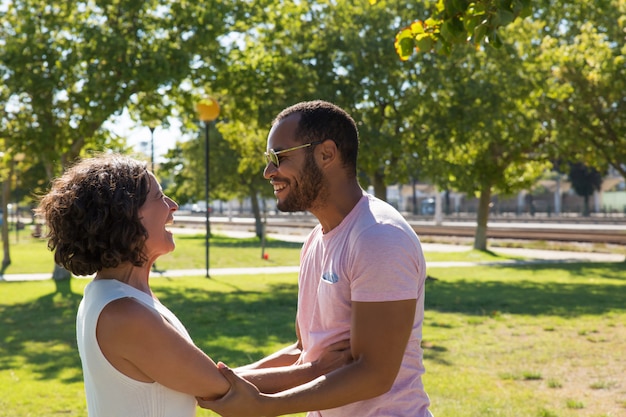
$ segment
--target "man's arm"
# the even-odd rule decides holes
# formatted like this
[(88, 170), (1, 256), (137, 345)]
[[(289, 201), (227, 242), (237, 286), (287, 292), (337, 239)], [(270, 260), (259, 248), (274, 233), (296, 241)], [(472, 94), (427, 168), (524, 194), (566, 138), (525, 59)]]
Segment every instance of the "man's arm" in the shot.
[(299, 328), (296, 320), (295, 327), (297, 339), (295, 343), (284, 348), (254, 363), (236, 368), (235, 370), (238, 375), (255, 385), (261, 392), (268, 393), (272, 393), (296, 386), (309, 381), (317, 377), (322, 374), (313, 374), (311, 367), (298, 367), (302, 351)]
[(230, 380), (232, 388), (223, 398), (217, 401), (199, 401), (202, 407), (209, 408), (225, 416), (274, 416), (292, 413), (333, 408), (354, 402), (369, 399), (387, 392), (391, 387), (399, 371), (404, 353), (412, 330), (416, 305), (416, 299), (387, 302), (353, 302), (353, 310), (351, 330), (351, 349), (354, 362), (305, 384), (274, 394), (260, 394), (244, 381), (238, 379), (231, 371), (227, 370), (223, 373)]
[(297, 363), (302, 352), (299, 341), (294, 343), (254, 363), (236, 368), (237, 373), (252, 370), (256, 370), (269, 368), (282, 367), (293, 365)]
[(256, 386), (262, 393), (276, 393), (305, 383), (334, 370), (351, 361), (350, 344), (347, 340), (338, 342), (325, 349), (319, 360), (312, 363), (305, 363), (301, 362), (302, 347), (299, 328), (296, 321), (296, 328), (297, 342), (280, 350), (275, 353), (252, 364), (236, 368), (236, 373)]
[(295, 343), (280, 350), (254, 363), (236, 368), (237, 372), (251, 370), (289, 366), (300, 363), (299, 362), (302, 351), (302, 345), (299, 326), (296, 319), (295, 329), (297, 340)]

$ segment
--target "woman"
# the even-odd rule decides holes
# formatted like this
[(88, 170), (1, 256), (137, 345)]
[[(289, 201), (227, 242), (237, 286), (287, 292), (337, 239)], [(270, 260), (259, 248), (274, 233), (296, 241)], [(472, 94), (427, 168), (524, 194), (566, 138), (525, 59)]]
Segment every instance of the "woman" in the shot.
[(177, 204), (163, 193), (154, 175), (147, 170), (145, 163), (119, 155), (108, 155), (82, 160), (53, 182), (51, 191), (43, 197), (37, 210), (45, 219), (48, 226), (48, 246), (54, 253), (55, 261), (76, 275), (96, 274), (94, 280), (87, 285), (77, 316), (77, 342), (83, 370), (89, 417), (112, 417), (116, 416), (185, 417), (195, 415), (197, 397), (218, 398), (227, 392), (230, 386), (211, 359), (195, 346), (185, 328), (175, 315), (159, 302), (150, 289), (149, 278), (151, 267), (158, 257), (174, 250), (176, 244), (166, 226), (172, 223)]

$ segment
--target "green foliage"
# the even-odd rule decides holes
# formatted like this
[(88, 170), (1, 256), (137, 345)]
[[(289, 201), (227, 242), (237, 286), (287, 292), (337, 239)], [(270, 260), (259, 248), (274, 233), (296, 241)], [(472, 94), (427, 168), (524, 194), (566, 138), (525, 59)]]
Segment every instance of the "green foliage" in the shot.
[(572, 162), (582, 162), (602, 171), (609, 165), (626, 178), (626, 170), (623, 164), (626, 159), (626, 122), (623, 115), (626, 110), (624, 95), (626, 88), (626, 40), (623, 33), (626, 28), (626, 6), (623, 1), (611, 0), (592, 5), (582, 2), (556, 2), (551, 9), (541, 8), (537, 18), (543, 27), (538, 47), (541, 52), (535, 64), (546, 74), (546, 81), (542, 88), (543, 97), (540, 108), (550, 132), (557, 139), (559, 156)]
[[(555, 160), (582, 162), (603, 172), (610, 165), (623, 174), (626, 157), (624, 36), (626, 8), (622, 0), (533, 2), (533, 14), (527, 19), (531, 0), (443, 0), (433, 3), (411, 0), (376, 2), (296, 1), (215, 1), (203, 2), (156, 0), (136, 4), (128, 0), (52, 5), (40, 0), (9, 1), (0, 16), (1, 115), (0, 142), (7, 162), (23, 151), (27, 156), (21, 165), (26, 189), (39, 190), (75, 157), (107, 149), (127, 151), (123, 138), (112, 137), (102, 123), (113, 123), (126, 107), (136, 122), (148, 127), (157, 121), (166, 127), (172, 116), (180, 119), (187, 140), (181, 139), (159, 174), (167, 191), (180, 202), (204, 199), (203, 130), (194, 111), (195, 103), (209, 93), (219, 101), (223, 113), (211, 129), (210, 198), (250, 197), (259, 220), (259, 198), (270, 196), (271, 189), (262, 177), (264, 142), (273, 117), (283, 108), (298, 101), (320, 98), (335, 102), (352, 113), (360, 128), (359, 179), (384, 199), (387, 185), (416, 179), (434, 182), (440, 190), (457, 190), (485, 197), (482, 212), (485, 222), (491, 193), (513, 194), (527, 187)], [(409, 57), (417, 45), (421, 53), (409, 62), (398, 60), (389, 35), (404, 27), (395, 46)], [(4, 165), (0, 177), (7, 174), (10, 166)]]
[(202, 160), (205, 152), (197, 152), (198, 143), (190, 142), (177, 142), (175, 147), (167, 151), (165, 156), (166, 161), (160, 165), (159, 174), (159, 178), (167, 178), (166, 185), (163, 185), (164, 193), (170, 197), (180, 205), (192, 202), (200, 201), (204, 199), (204, 194), (202, 186), (205, 182), (203, 174), (204, 170)]
[[(42, 0), (19, 0), (6, 3), (6, 11), (0, 12), (0, 37), (3, 41), (0, 67), (3, 77), (3, 129), (0, 136), (11, 136), (9, 145), (14, 153), (27, 152), (28, 158), (43, 163), (47, 176), (51, 178), (85, 152), (108, 149), (124, 150), (123, 138), (115, 138), (102, 127), (104, 123), (128, 106), (147, 123), (164, 119), (168, 112), (169, 101), (158, 101), (186, 78), (195, 57), (194, 47), (211, 39), (212, 34), (207, 28), (189, 30), (190, 13), (202, 10), (197, 6), (181, 7), (181, 3), (158, 0), (137, 3), (133, 1), (69, 2), (54, 5)], [(211, 16), (219, 20), (223, 15), (223, 7), (211, 11)], [(210, 5), (205, 4), (202, 15), (207, 15)]]
[(589, 207), (589, 199), (595, 192), (600, 190), (603, 180), (602, 175), (599, 171), (592, 167), (589, 167), (581, 163), (570, 164), (569, 180), (570, 179), (573, 188), (578, 195), (584, 197), (584, 204), (583, 215), (588, 216), (590, 212)]
[[(468, 43), (476, 47), (484, 44), (498, 48), (503, 44), (500, 33), (500, 28), (507, 26), (517, 19), (527, 17), (532, 13), (531, 0), (438, 0), (431, 10), (430, 17), (420, 20), (416, 20), (408, 26), (402, 29), (396, 34), (395, 41), (396, 51), (400, 59), (404, 61), (409, 59), (414, 51), (423, 53), (434, 52), (445, 55), (450, 54), (454, 46)], [(371, 5), (377, 4), (378, 0), (370, 0)]]
[[(513, 148), (519, 138), (532, 138), (550, 145), (542, 148), (538, 155), (529, 154), (526, 167), (513, 163), (504, 178), (512, 184), (499, 191), (508, 193), (527, 183), (543, 168), (547, 151), (563, 159), (583, 161), (600, 169), (610, 165), (623, 175), (626, 145), (624, 130), (624, 84), (626, 77), (624, 29), (626, 25), (624, 2), (609, 0), (592, 5), (587, 2), (537, 2), (533, 4), (533, 15), (528, 19), (517, 18), (530, 16), (531, 1), (447, 1), (439, 0), (428, 19), (415, 21), (399, 32), (396, 38), (396, 48), (403, 59), (408, 59), (416, 48), (422, 52), (414, 64), (424, 70), (430, 61), (429, 52), (442, 52), (444, 56), (456, 57), (450, 66), (440, 66), (441, 76), (429, 78), (437, 84), (432, 94), (437, 96), (438, 105), (445, 104), (442, 113), (452, 110), (445, 101), (447, 95), (455, 92), (442, 91), (440, 82), (456, 84), (475, 81), (475, 70), (484, 71), (484, 60), (472, 68), (466, 81), (456, 73), (466, 69), (462, 55), (470, 62), (472, 55), (492, 55), (497, 61), (509, 54), (512, 48), (517, 50), (518, 59), (496, 64), (501, 67), (501, 73), (486, 73), (481, 82), (489, 85), (485, 95), (477, 89), (476, 100), (464, 102), (461, 112), (471, 121), (489, 117), (498, 120), (509, 119), (521, 129), (511, 136)], [(462, 172), (475, 155), (473, 150), (461, 146), (460, 152), (468, 156), (455, 165)], [(454, 120), (462, 130), (476, 136), (480, 122), (470, 125)], [(483, 39), (486, 44), (501, 46), (501, 56), (492, 49), (479, 47)], [(503, 92), (495, 102), (490, 93), (491, 87)], [(462, 177), (452, 171), (448, 176), (452, 184)], [(438, 148), (446, 139), (436, 138), (429, 144)], [(429, 160), (440, 162), (441, 156), (421, 154)], [(511, 107), (493, 110), (489, 104), (499, 107), (503, 104)], [(527, 134), (521, 128), (527, 126), (536, 130)], [(434, 120), (427, 127), (437, 129), (439, 124)], [(452, 115), (453, 119), (459, 115), (458, 108)], [(379, 8), (388, 8), (388, 3), (382, 3)], [(462, 48), (468, 42), (472, 48)], [(435, 106), (430, 111), (440, 111)]]
[(572, 186), (578, 195), (585, 197), (589, 197), (596, 191), (600, 190), (602, 182), (602, 174), (595, 169), (588, 167), (583, 164), (577, 163), (579, 164), (571, 164), (570, 169), (569, 178), (572, 183)]

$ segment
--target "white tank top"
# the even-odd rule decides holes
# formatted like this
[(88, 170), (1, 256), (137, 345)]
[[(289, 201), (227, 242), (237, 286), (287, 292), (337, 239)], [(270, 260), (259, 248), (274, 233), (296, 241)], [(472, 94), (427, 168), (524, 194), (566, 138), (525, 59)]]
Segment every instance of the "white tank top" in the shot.
[(193, 396), (172, 390), (156, 382), (150, 383), (135, 380), (121, 373), (109, 363), (100, 349), (96, 336), (96, 327), (100, 313), (107, 304), (114, 300), (128, 297), (133, 298), (150, 308), (156, 311), (178, 330), (184, 337), (192, 341), (185, 328), (172, 312), (155, 299), (133, 287), (116, 280), (95, 280), (88, 284), (78, 310), (77, 319), (77, 342), (83, 370), (88, 413), (89, 417), (191, 417), (196, 415), (196, 400)]

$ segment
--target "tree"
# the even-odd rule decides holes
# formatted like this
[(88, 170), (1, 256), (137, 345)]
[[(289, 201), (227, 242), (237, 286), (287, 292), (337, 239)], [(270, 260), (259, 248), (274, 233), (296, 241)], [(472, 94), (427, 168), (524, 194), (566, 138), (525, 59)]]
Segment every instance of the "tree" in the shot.
[[(132, 0), (111, 0), (94, 3), (85, 1), (53, 3), (41, 0), (17, 0), (7, 3), (5, 11), (0, 12), (0, 38), (3, 44), (0, 59), (0, 74), (3, 80), (3, 109), (0, 137), (10, 138), (12, 153), (25, 152), (29, 160), (42, 162), (49, 180), (55, 176), (78, 157), (89, 150), (124, 149), (123, 138), (116, 138), (102, 128), (104, 122), (121, 112), (130, 101), (144, 93), (153, 100), (156, 92), (165, 96), (188, 75), (197, 56), (195, 49), (198, 45), (215, 45), (214, 40), (230, 20), (226, 16), (230, 3), (199, 4), (187, 1), (176, 2), (163, 0), (136, 2)], [(146, 106), (137, 105), (139, 112), (146, 113)]]
[[(222, 108), (221, 117), (216, 125), (229, 151), (234, 156), (227, 168), (219, 171), (219, 182), (211, 189), (216, 192), (220, 189), (238, 197), (250, 197), (255, 218), (257, 235), (261, 234), (262, 218), (259, 198), (271, 196), (272, 189), (263, 178), (265, 142), (272, 118), (282, 109), (298, 100), (317, 98), (317, 88), (323, 89), (325, 84), (320, 82), (314, 67), (320, 64), (324, 57), (317, 61), (312, 57), (320, 52), (313, 47), (317, 41), (314, 29), (320, 23), (314, 17), (317, 9), (310, 6), (308, 2), (291, 1), (279, 2), (240, 2), (238, 12), (245, 17), (235, 22), (227, 42), (223, 42), (219, 54), (214, 54), (209, 62), (203, 62), (191, 75), (189, 84), (196, 86), (210, 86), (211, 93), (217, 97)], [(182, 109), (187, 107), (202, 94), (197, 88), (188, 98), (179, 102)], [(186, 126), (193, 126), (192, 117), (186, 116)], [(222, 155), (212, 151), (210, 156), (222, 159)], [(199, 56), (212, 56), (203, 52), (200, 45)], [(188, 165), (181, 165), (185, 171)]]
[[(205, 171), (204, 167), (205, 145), (205, 126), (198, 126), (196, 134), (189, 140), (177, 143), (175, 148), (168, 151), (165, 162), (160, 167), (161, 175), (170, 180), (164, 192), (180, 204), (191, 202), (204, 201)], [(209, 127), (209, 182), (210, 198), (226, 200), (238, 195), (233, 190), (233, 181), (237, 177), (238, 155), (231, 149), (230, 144), (226, 142), (215, 124), (211, 123)]]
[(358, 122), (361, 139), (358, 165), (365, 185), (373, 185), (374, 193), (378, 198), (386, 200), (386, 189), (388, 184), (408, 182), (411, 173), (421, 161), (414, 156), (421, 152), (421, 142), (416, 135), (423, 124), (425, 111), (432, 102), (431, 98), (422, 94), (428, 79), (424, 68), (432, 65), (427, 58), (418, 65), (404, 63), (398, 60), (387, 46), (386, 35), (398, 21), (405, 22), (423, 9), (413, 1), (401, 1), (387, 7), (369, 8), (363, 5), (347, 2), (339, 4), (324, 18), (327, 43), (323, 46), (335, 59), (330, 73), (323, 75), (328, 79), (334, 78), (336, 99), (330, 98), (348, 110)]
[[(416, 106), (424, 107), (426, 101), (416, 98), (420, 91), (406, 87), (412, 80), (407, 79), (407, 65), (395, 59), (394, 53), (386, 48), (383, 34), (391, 28), (397, 12), (407, 16), (416, 11), (410, 2), (400, 2), (392, 12), (379, 8), (373, 16), (365, 5), (347, 2), (333, 3), (325, 1), (313, 2), (285, 1), (262, 4), (252, 3), (244, 5), (246, 20), (236, 23), (221, 51), (193, 72), (191, 85), (210, 85), (212, 93), (222, 97), (223, 108), (221, 121), (217, 126), (224, 138), (240, 157), (237, 181), (242, 181), (240, 191), (251, 197), (255, 208), (254, 194), (265, 195), (271, 190), (261, 176), (264, 165), (262, 155), (271, 120), (283, 108), (300, 100), (323, 99), (335, 102), (350, 111), (360, 123), (363, 149), (359, 166), (365, 171), (366, 184), (374, 184), (375, 193), (384, 199), (386, 184), (408, 179), (408, 168), (413, 163), (411, 153), (406, 152), (413, 142), (413, 131), (406, 123), (409, 116), (415, 118)], [(244, 178), (255, 178), (251, 184), (243, 184)], [(325, 36), (317, 36), (321, 27)], [(224, 179), (225, 183), (232, 184), (230, 180)]]
[(537, 47), (542, 52), (537, 63), (547, 79), (541, 91), (542, 99), (539, 104), (545, 117), (545, 123), (558, 144), (557, 154), (564, 159), (579, 161), (603, 171), (610, 164), (626, 178), (626, 121), (623, 116), (626, 110), (626, 39), (623, 34), (626, 29), (626, 7), (623, 1), (607, 0), (592, 5), (582, 2), (551, 2), (538, 10), (537, 21), (542, 23), (544, 35)]
[(526, 188), (550, 165), (549, 160), (550, 138), (543, 129), (536, 111), (536, 98), (533, 94), (536, 74), (523, 72), (526, 60), (532, 58), (529, 48), (533, 41), (531, 22), (519, 21), (507, 28), (506, 41), (501, 49), (483, 48), (479, 50), (464, 50), (459, 46), (447, 59), (440, 59), (436, 70), (440, 77), (439, 83), (433, 86), (431, 94), (437, 97), (435, 105), (430, 108), (432, 120), (428, 127), (429, 131), (427, 151), (423, 156), (427, 165), (427, 171), (440, 189), (456, 189), (479, 197), (479, 203), (474, 248), (485, 251), (487, 247), (487, 225), (492, 194), (509, 195)]
[[(396, 34), (394, 46), (399, 57), (403, 60), (408, 60), (414, 51), (426, 53), (433, 51), (445, 55), (449, 55), (454, 46), (468, 43), (476, 47), (483, 44), (499, 48), (503, 43), (500, 29), (512, 23), (518, 18), (528, 17), (531, 13), (531, 0), (438, 0), (431, 11), (431, 16), (422, 20), (415, 20), (408, 26), (402, 29)], [(370, 0), (371, 5), (377, 4), (378, 0)]]
[(602, 183), (602, 175), (599, 171), (592, 167), (588, 167), (582, 163), (572, 163), (570, 165), (569, 178), (576, 193), (580, 196), (584, 198), (583, 216), (590, 216), (589, 197), (593, 195), (595, 192), (600, 190)]
[[(426, 95), (435, 95), (438, 104), (429, 110), (435, 113), (455, 107), (457, 112), (443, 129), (436, 120), (426, 125), (426, 131), (430, 133), (429, 144), (420, 156), (430, 163), (427, 172), (435, 176), (439, 187), (453, 186), (466, 191), (488, 190), (490, 185), (501, 192), (511, 192), (535, 176), (546, 164), (547, 157), (584, 161), (600, 169), (610, 165), (625, 175), (626, 148), (623, 113), (626, 102), (623, 94), (626, 77), (624, 33), (626, 25), (624, 3), (618, 0), (604, 0), (599, 3), (554, 1), (546, 1), (534, 3), (533, 20), (516, 18), (529, 16), (530, 2), (457, 2), (439, 1), (434, 15), (423, 22), (415, 22), (399, 33), (396, 39), (396, 47), (401, 58), (409, 59), (415, 46), (421, 53), (414, 65), (420, 66), (432, 50), (456, 60), (454, 66), (438, 66), (440, 83)], [(462, 185), (461, 177), (480, 178), (477, 169), (497, 178), (504, 171), (478, 155), (482, 152), (495, 160), (504, 159), (502, 149), (508, 149), (505, 153), (524, 155), (528, 162), (524, 176), (504, 175), (514, 185), (496, 184), (486, 178), (481, 187), (469, 184)], [(502, 72), (490, 74), (482, 64), (469, 64), (458, 57), (465, 55), (471, 63), (471, 56), (491, 55), (506, 58), (511, 47), (517, 48), (516, 64), (504, 69), (505, 61), (499, 62)], [(482, 126), (498, 126), (504, 133), (509, 129), (510, 142), (488, 139)], [(484, 208), (479, 210), (475, 247), (484, 248), (482, 242), (486, 231)], [(455, 83), (475, 82), (479, 77), (487, 88), (471, 94), (471, 84), (458, 88)], [(524, 160), (514, 157), (509, 162), (516, 169), (524, 165)], [(487, 192), (480, 192), (481, 207), (488, 203)], [(445, 145), (447, 137), (458, 147), (455, 151)], [(489, 92), (502, 86), (502, 91), (514, 92), (494, 95)], [(483, 39), (500, 49), (488, 48), (479, 43)], [(495, 103), (507, 110), (495, 109), (490, 103)], [(475, 170), (467, 163), (476, 159)], [(470, 138), (467, 146), (458, 146), (466, 142), (463, 137)], [(467, 74), (466, 69), (468, 65), (475, 74)], [(439, 114), (438, 120), (446, 120), (445, 114)], [(475, 99), (462, 102), (462, 96)], [(464, 44), (472, 47), (463, 49)]]

